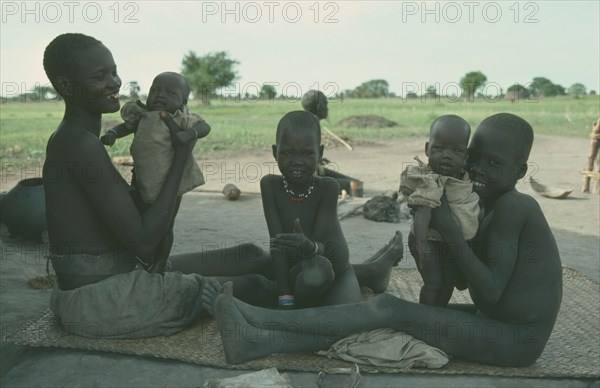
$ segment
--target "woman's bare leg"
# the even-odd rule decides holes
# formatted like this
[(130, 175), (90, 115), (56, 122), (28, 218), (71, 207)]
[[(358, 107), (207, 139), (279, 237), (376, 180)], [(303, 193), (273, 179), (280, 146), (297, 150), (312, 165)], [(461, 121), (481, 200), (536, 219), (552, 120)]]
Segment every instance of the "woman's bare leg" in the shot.
[(254, 244), (247, 243), (221, 249), (202, 251), (191, 253), (175, 255), (170, 257), (172, 264), (172, 270), (184, 273), (196, 273), (205, 276), (236, 276), (250, 274), (261, 274), (271, 278), (272, 272), (272, 261), (269, 253), (264, 251), (258, 246)]
[(215, 277), (222, 283), (229, 281), (233, 282), (233, 291), (235, 297), (254, 305), (271, 307), (277, 296), (275, 284), (270, 278), (272, 266), (270, 255), (254, 244), (242, 244), (237, 246), (216, 250), (211, 250), (171, 256), (172, 270), (184, 273), (194, 273), (209, 277)]

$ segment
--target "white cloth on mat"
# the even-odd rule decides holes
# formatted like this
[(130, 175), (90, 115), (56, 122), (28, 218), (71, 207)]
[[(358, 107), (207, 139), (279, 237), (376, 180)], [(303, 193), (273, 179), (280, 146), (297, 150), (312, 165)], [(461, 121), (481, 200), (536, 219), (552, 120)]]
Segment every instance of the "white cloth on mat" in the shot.
[(411, 336), (406, 333), (387, 328), (383, 328), (352, 335), (338, 341), (331, 346), (329, 350), (316, 352), (318, 355), (345, 360), (350, 362), (384, 367), (399, 368), (426, 367), (432, 369), (440, 368), (449, 362), (449, 357), (445, 352)]

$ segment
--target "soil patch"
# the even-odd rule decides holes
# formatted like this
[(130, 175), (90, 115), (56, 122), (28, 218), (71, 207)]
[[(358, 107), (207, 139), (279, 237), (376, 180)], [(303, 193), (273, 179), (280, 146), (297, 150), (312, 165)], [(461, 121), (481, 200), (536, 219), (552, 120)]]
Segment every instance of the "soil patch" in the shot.
[(400, 125), (393, 121), (387, 119), (383, 117), (375, 115), (362, 115), (358, 116), (350, 116), (341, 120), (338, 125), (348, 128), (380, 128), (395, 127)]

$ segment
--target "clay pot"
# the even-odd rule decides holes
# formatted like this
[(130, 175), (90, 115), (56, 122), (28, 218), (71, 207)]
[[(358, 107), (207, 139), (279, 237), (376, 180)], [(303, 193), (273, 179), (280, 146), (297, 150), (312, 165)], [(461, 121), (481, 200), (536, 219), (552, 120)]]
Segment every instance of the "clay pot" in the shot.
[(47, 230), (45, 207), (45, 196), (42, 178), (30, 178), (21, 181), (1, 198), (0, 206), (2, 222), (6, 225), (11, 235), (19, 236), (27, 239), (42, 240), (42, 233)]

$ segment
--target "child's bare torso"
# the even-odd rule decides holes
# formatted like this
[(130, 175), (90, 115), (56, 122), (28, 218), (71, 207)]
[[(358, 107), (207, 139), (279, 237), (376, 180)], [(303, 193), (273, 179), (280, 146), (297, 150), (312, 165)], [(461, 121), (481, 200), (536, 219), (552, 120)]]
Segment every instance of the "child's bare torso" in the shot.
[[(530, 197), (515, 190), (507, 193), (499, 198), (491, 209), (487, 209), (479, 228), (474, 251), (479, 258), (488, 264), (492, 261), (506, 259), (516, 255), (516, 260), (505, 289), (497, 303), (489, 303), (481, 294), (481, 290), (470, 289), (471, 296), (480, 311), (490, 317), (501, 321), (524, 322), (537, 322), (554, 321), (560, 307), (562, 296), (562, 266), (557, 246), (549, 226), (538, 204)], [(498, 221), (497, 215), (502, 212), (506, 212), (508, 208), (524, 213), (525, 221), (520, 231), (517, 231), (518, 241), (510, 241), (501, 244), (497, 243), (497, 238), (502, 232), (499, 228), (512, 228), (510, 224)]]

